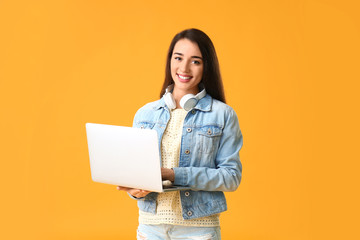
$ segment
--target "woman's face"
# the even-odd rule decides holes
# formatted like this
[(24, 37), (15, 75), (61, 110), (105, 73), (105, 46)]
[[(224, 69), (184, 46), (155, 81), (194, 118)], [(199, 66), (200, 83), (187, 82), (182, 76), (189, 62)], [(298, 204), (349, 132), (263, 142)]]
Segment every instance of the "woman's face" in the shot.
[(175, 84), (175, 90), (180, 90), (188, 94), (189, 93), (195, 94), (198, 93), (198, 85), (202, 79), (203, 71), (203, 62), (202, 55), (199, 48), (197, 44), (187, 39), (181, 39), (175, 44), (171, 59), (171, 74)]

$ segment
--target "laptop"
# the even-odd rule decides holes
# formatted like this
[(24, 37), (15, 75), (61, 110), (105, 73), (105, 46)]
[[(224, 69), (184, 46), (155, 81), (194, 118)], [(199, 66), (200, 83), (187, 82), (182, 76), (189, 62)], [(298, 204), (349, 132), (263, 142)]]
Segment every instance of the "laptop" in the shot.
[(86, 123), (86, 130), (90, 161), (91, 175), (93, 181), (103, 183), (133, 188), (146, 190), (154, 192), (164, 192), (190, 189), (188, 187), (176, 186), (168, 184), (164, 185), (161, 176), (161, 169), (160, 162), (158, 138), (156, 130), (146, 129), (91, 123)]

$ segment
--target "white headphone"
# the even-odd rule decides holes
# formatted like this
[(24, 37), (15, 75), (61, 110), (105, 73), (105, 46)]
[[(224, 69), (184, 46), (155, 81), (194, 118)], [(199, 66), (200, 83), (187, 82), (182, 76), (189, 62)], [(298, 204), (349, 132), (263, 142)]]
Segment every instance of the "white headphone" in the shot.
[[(206, 91), (204, 87), (197, 95), (191, 94), (187, 94), (182, 97), (180, 101), (180, 105), (184, 110), (188, 111), (195, 107), (198, 101), (202, 98), (206, 96)], [(172, 91), (174, 87), (174, 83), (166, 88), (166, 91), (164, 95), (164, 99), (165, 103), (170, 109), (174, 109), (176, 108), (176, 104), (171, 92), (173, 92)]]

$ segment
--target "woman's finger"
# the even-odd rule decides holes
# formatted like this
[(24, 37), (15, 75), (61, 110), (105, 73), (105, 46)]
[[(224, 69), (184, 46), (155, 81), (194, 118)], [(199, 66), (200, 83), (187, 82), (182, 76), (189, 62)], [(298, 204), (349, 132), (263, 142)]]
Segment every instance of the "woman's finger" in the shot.
[(132, 189), (128, 191), (131, 195), (136, 196), (142, 191), (138, 189)]
[(128, 192), (130, 194), (135, 197), (140, 198), (144, 197), (150, 193), (150, 191), (138, 189), (129, 188), (127, 187), (117, 186), (117, 190), (120, 190)]
[(127, 187), (117, 186), (117, 190), (129, 191), (127, 190), (131, 189)]

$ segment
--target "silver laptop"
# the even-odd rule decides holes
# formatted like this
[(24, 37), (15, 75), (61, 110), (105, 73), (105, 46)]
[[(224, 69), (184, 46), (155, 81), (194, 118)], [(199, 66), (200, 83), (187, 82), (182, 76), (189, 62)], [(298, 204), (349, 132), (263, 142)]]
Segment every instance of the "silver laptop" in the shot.
[(146, 190), (156, 192), (172, 191), (189, 189), (188, 187), (184, 187), (169, 185), (164, 186), (161, 176), (161, 171), (158, 139), (157, 132), (153, 130), (91, 123), (86, 123), (86, 129), (89, 153), (92, 180), (96, 182)]

